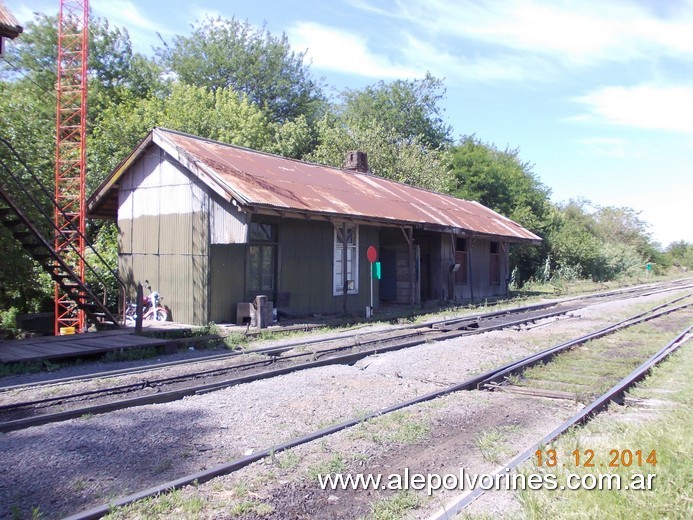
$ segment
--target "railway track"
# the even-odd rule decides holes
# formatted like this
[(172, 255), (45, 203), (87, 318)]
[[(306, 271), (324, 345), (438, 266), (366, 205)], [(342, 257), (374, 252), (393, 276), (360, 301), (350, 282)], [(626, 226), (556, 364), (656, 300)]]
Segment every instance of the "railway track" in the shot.
[[(601, 329), (498, 368), (454, 385), (392, 405), (364, 416), (304, 435), (216, 467), (179, 478), (115, 500), (109, 504), (93, 508), (69, 517), (71, 520), (103, 517), (114, 506), (120, 506), (194, 483), (202, 483), (216, 477), (237, 471), (252, 463), (289, 449), (336, 433), (347, 428), (383, 415), (460, 391), (479, 391), (496, 390), (499, 384), (539, 363), (549, 363), (556, 356), (577, 346), (623, 330), (629, 327), (688, 309), (693, 305), (689, 294)], [(585, 407), (585, 409), (552, 433), (554, 437), (573, 425), (585, 420), (617, 398), (638, 379), (643, 377), (652, 366), (664, 359), (690, 337), (691, 329), (690, 324), (676, 338), (608, 391)], [(444, 514), (448, 515), (460, 510), (471, 500), (466, 496), (446, 506)], [(519, 455), (510, 463), (513, 467), (524, 460)], [(530, 456), (537, 448), (533, 447), (522, 455)], [(547, 442), (548, 436), (540, 440), (537, 445)]]
[[(692, 336), (693, 326), (689, 325), (680, 332), (669, 342), (603, 393), (595, 398), (576, 414), (507, 463), (495, 470), (491, 475), (494, 479), (499, 475), (508, 474), (533, 456), (537, 450), (550, 444), (570, 428), (583, 424), (605, 409), (613, 402), (621, 402), (624, 395), (635, 384), (646, 377), (652, 368), (665, 359), (690, 340)], [(453, 517), (462, 511), (485, 493), (485, 489), (477, 488), (449, 501), (434, 515), (430, 516), (428, 520), (445, 520)], [(492, 383), (490, 378), (488, 383), (480, 383), (489, 389), (498, 389)]]
[[(449, 320), (434, 325), (370, 334), (366, 338), (358, 337), (346, 344), (332, 346), (319, 342), (320, 347), (309, 351), (297, 352), (295, 346), (280, 347), (264, 353), (264, 359), (234, 364), (230, 366), (158, 379), (147, 379), (133, 383), (15, 403), (0, 405), (0, 433), (76, 418), (85, 415), (93, 415), (148, 404), (171, 402), (189, 396), (218, 390), (236, 385), (284, 375), (297, 371), (337, 364), (351, 365), (364, 358), (377, 354), (408, 348), (428, 342), (441, 341), (503, 329), (566, 314), (579, 308), (577, 304), (571, 303), (548, 309), (543, 305), (528, 309), (524, 308), (516, 312), (499, 312), (456, 320)], [(232, 359), (243, 361), (242, 357), (236, 356)], [(60, 411), (50, 412), (59, 406)]]
[[(295, 342), (281, 346), (271, 346), (262, 348), (237, 350), (190, 360), (182, 360), (159, 363), (151, 365), (112, 370), (31, 383), (25, 383), (14, 385), (0, 386), (0, 397), (5, 393), (35, 387), (42, 387), (138, 374), (143, 374), (171, 367), (184, 366), (194, 367), (195, 365), (253, 355), (261, 355), (273, 357), (291, 349), (310, 348), (315, 345), (341, 341), (357, 341), (382, 334), (382, 331), (372, 331), (337, 335), (330, 337)], [(446, 323), (454, 324), (469, 320), (471, 323), (507, 314), (548, 308), (556, 305), (577, 302), (597, 302), (618, 299), (632, 298), (693, 288), (693, 284), (688, 278), (668, 282), (643, 285), (593, 293), (570, 297), (553, 299), (547, 302), (463, 316), (458, 318), (434, 320), (421, 324), (402, 325), (391, 327), (390, 331), (404, 331), (429, 327), (433, 328), (444, 327)], [(223, 336), (213, 335), (171, 340), (171, 345), (192, 341), (221, 340)]]
[[(146, 377), (129, 383), (97, 388), (79, 392), (60, 392), (57, 388), (68, 389), (67, 381), (61, 381), (61, 386), (51, 389), (53, 396), (0, 405), (0, 432), (5, 432), (138, 406), (176, 401), (185, 397), (291, 373), (296, 371), (331, 365), (351, 365), (364, 358), (377, 354), (408, 348), (428, 342), (440, 341), (507, 328), (566, 315), (586, 305), (584, 300), (592, 304), (611, 298), (633, 297), (680, 289), (679, 284), (672, 287), (645, 287), (565, 299), (557, 303), (551, 302), (451, 319), (439, 320), (420, 325), (408, 325), (385, 331), (356, 334), (344, 337), (307, 341), (252, 351), (246, 354), (231, 353), (222, 357), (223, 366), (173, 376)], [(115, 377), (113, 372), (100, 374), (101, 378)], [(118, 375), (132, 375), (130, 371), (118, 371)], [(77, 377), (69, 382), (85, 380)]]

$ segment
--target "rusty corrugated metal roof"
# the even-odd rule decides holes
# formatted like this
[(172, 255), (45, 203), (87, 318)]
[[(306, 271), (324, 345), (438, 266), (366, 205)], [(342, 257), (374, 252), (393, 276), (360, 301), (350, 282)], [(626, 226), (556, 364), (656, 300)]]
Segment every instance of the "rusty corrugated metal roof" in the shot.
[(108, 192), (138, 154), (142, 153), (148, 140), (152, 140), (229, 200), (234, 199), (242, 206), (298, 213), (357, 219), (400, 225), (446, 230), (457, 230), (472, 235), (490, 235), (516, 241), (540, 241), (540, 237), (479, 203), (421, 189), (372, 175), (343, 170), (281, 157), (200, 138), (157, 127), (128, 159), (121, 164), (92, 196), (89, 202), (90, 214), (103, 216), (98, 207), (107, 204)]
[(8, 9), (7, 9), (2, 0), (0, 0), (0, 36), (10, 38), (15, 38), (24, 30), (17, 20)]

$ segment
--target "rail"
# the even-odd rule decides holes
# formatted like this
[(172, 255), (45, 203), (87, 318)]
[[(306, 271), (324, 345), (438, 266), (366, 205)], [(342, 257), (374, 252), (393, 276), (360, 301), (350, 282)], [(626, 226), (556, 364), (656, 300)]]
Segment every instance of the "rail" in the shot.
[[(491, 376), (519, 363), (511, 363), (463, 382), (410, 399), (360, 417), (298, 437), (266, 449), (260, 450), (248, 455), (203, 471), (197, 472), (123, 497), (117, 498), (107, 504), (100, 505), (67, 517), (67, 520), (83, 520), (99, 518), (111, 512), (113, 508), (125, 506), (133, 502), (165, 493), (193, 484), (204, 483), (216, 477), (232, 473), (269, 456), (313, 441), (386, 414), (460, 391), (476, 390), (480, 384)], [(583, 420), (601, 409), (638, 379), (644, 376), (651, 367), (663, 359), (674, 350), (671, 346), (673, 341), (627, 377), (573, 418), (574, 422), (557, 430), (557, 435), (578, 421)], [(631, 326), (693, 305), (690, 303), (662, 310), (660, 309), (680, 300), (676, 299), (633, 317), (628, 318), (598, 332), (621, 330), (622, 326)], [(594, 333), (582, 336), (576, 340), (588, 341), (593, 338)], [(452, 512), (447, 507), (443, 515), (448, 515)], [(535, 356), (528, 356), (525, 360), (531, 361)], [(690, 326), (684, 334), (690, 332)], [(533, 453), (536, 447), (528, 452)], [(546, 442), (544, 438), (539, 444)]]

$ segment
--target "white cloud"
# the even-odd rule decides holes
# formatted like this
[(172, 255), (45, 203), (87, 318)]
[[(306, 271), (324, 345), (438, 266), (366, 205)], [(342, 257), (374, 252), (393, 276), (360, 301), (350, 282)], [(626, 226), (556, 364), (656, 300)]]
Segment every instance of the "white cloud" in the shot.
[(396, 63), (386, 56), (369, 51), (366, 38), (344, 30), (314, 23), (303, 22), (290, 27), (287, 31), (292, 47), (300, 51), (307, 50), (307, 58), (312, 61), (312, 65), (319, 69), (330, 70), (360, 76), (379, 79), (417, 77), (421, 76), (423, 72), (413, 67)]
[(584, 119), (594, 119), (616, 125), (655, 130), (662, 130), (687, 134), (693, 134), (693, 86), (668, 86), (641, 85), (632, 87), (614, 86), (602, 87), (574, 100), (588, 106), (589, 112), (580, 116)]
[(404, 35), (401, 47), (402, 54), (412, 66), (422, 71), (431, 71), (435, 76), (444, 77), (450, 83), (468, 80), (481, 81), (499, 81), (503, 80), (518, 81), (533, 81), (536, 77), (530, 72), (537, 67), (543, 67), (544, 63), (539, 63), (540, 59), (535, 57), (524, 57), (509, 53), (488, 56), (483, 54), (471, 56), (437, 48), (435, 44), (410, 34)]
[(115, 2), (108, 0), (92, 0), (89, 5), (97, 14), (106, 18), (112, 24), (126, 27), (130, 30), (145, 30), (153, 32), (160, 32), (164, 30), (164, 27), (152, 22), (150, 17), (143, 15), (135, 4), (130, 0)]
[(164, 36), (173, 34), (169, 28), (153, 22), (151, 16), (142, 13), (139, 7), (129, 0), (116, 2), (109, 0), (91, 0), (90, 9), (98, 16), (107, 19), (110, 25), (127, 29), (133, 44), (133, 48), (145, 53), (160, 44), (157, 34)]
[[(509, 53), (491, 57), (480, 55), (469, 57), (439, 48), (435, 44), (408, 33), (401, 33), (393, 45), (385, 46), (381, 41), (378, 53), (371, 50), (376, 44), (373, 40), (344, 29), (312, 23), (304, 22), (290, 27), (287, 31), (292, 47), (298, 50), (307, 50), (307, 57), (315, 68), (371, 78), (384, 79), (420, 78), (428, 71), (453, 83), (466, 80), (487, 81), (511, 80), (518, 81), (533, 81), (536, 77), (531, 73), (532, 67), (543, 67), (542, 58), (522, 56)], [(388, 50), (396, 59), (387, 55)]]
[(656, 52), (676, 56), (693, 52), (693, 1), (685, 0), (688, 9), (681, 9), (675, 18), (656, 17), (642, 5), (635, 2), (605, 2), (601, 0), (583, 0), (579, 2), (564, 0), (516, 0), (498, 1), (459, 0), (453, 3), (445, 0), (403, 0), (398, 3), (400, 17), (412, 26), (421, 28), (431, 35), (457, 38), (515, 51), (553, 57), (577, 65), (587, 65), (608, 61), (622, 62)]

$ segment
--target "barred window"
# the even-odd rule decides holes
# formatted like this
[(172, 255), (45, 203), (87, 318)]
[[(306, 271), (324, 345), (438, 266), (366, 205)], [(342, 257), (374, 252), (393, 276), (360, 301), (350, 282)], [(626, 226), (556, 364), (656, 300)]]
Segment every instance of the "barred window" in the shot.
[(343, 275), (345, 266), (343, 266), (343, 252), (344, 242), (346, 241), (346, 262), (347, 288), (348, 294), (358, 294), (358, 226), (354, 225), (349, 225), (345, 227), (346, 233), (346, 239), (345, 241), (343, 236), (344, 230), (342, 226), (335, 227), (334, 240), (333, 284), (333, 295), (342, 295), (344, 282)]

